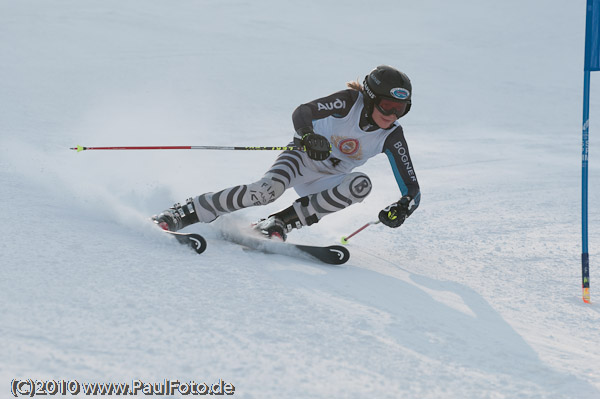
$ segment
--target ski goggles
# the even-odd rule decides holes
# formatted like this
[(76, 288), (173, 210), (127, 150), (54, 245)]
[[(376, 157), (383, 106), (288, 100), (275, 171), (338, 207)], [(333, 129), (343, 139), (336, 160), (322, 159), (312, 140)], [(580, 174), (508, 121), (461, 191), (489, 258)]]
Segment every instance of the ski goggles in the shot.
[(388, 116), (393, 114), (399, 118), (405, 114), (407, 106), (407, 102), (402, 102), (389, 99), (385, 98), (381, 98), (376, 102), (375, 106), (383, 115)]

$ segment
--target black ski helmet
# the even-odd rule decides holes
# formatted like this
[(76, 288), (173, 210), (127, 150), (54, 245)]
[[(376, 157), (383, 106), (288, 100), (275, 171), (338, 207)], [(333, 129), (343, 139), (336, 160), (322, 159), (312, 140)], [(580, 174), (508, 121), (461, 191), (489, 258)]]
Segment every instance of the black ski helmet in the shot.
[(400, 117), (406, 115), (409, 111), (411, 106), (412, 90), (412, 86), (410, 80), (407, 75), (396, 69), (390, 66), (385, 65), (381, 65), (371, 71), (365, 78), (363, 83), (364, 93), (364, 103), (369, 119), (372, 115), (374, 105), (382, 98), (386, 98), (407, 103), (406, 108), (404, 113)]

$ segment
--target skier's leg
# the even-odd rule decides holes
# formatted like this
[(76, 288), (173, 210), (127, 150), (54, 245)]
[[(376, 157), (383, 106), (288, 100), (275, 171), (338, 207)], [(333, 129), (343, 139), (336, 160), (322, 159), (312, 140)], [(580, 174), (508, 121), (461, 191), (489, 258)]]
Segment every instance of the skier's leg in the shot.
[(215, 193), (206, 193), (193, 198), (194, 207), (197, 211), (198, 221), (205, 223), (213, 222), (219, 216), (239, 210), (247, 207), (263, 205), (269, 204), (281, 196), (287, 187), (280, 182), (274, 180), (268, 177), (264, 177), (252, 184), (234, 186)]
[(305, 169), (300, 153), (296, 151), (285, 151), (279, 155), (274, 164), (261, 179), (251, 184), (234, 186), (215, 193), (209, 192), (187, 200), (184, 205), (176, 204), (153, 219), (163, 228), (174, 232), (191, 224), (199, 222), (210, 223), (220, 216), (247, 207), (269, 204), (281, 196), (287, 188), (296, 183), (298, 179), (303, 180), (304, 176), (314, 173)]
[(320, 189), (321, 191), (301, 197), (289, 207), (272, 215), (257, 227), (270, 237), (272, 229), (285, 240), (285, 234), (294, 228), (312, 225), (328, 214), (341, 210), (353, 204), (361, 202), (370, 192), (372, 187), (371, 182), (367, 175), (357, 172), (344, 175), (329, 176), (313, 182), (295, 187), (298, 193), (312, 192), (311, 190)]
[(282, 183), (265, 176), (260, 180), (250, 184), (234, 186), (215, 193), (209, 192), (187, 200), (185, 204), (176, 204), (159, 215), (154, 217), (154, 221), (163, 229), (171, 231), (178, 231), (191, 224), (200, 222), (210, 223), (220, 216), (244, 208), (252, 206), (265, 205), (273, 201), (283, 194), (286, 188)]
[(297, 151), (284, 151), (279, 155), (274, 163), (261, 179), (251, 184), (232, 187), (216, 193), (209, 193), (203, 194), (193, 199), (194, 206), (197, 211), (199, 221), (207, 223), (224, 214), (233, 212), (240, 209), (255, 206), (266, 205), (274, 201), (282, 195), (286, 189), (300, 182), (320, 176), (305, 168), (301, 153)]
[[(310, 225), (316, 223), (328, 214), (341, 210), (353, 204), (362, 202), (367, 197), (371, 190), (372, 184), (369, 178), (365, 173), (355, 172), (346, 175), (338, 185), (325, 189), (314, 194), (310, 194), (302, 197), (295, 201), (292, 206), (298, 216), (299, 221), (303, 225)], [(305, 187), (299, 187), (298, 191), (302, 192), (300, 189)]]

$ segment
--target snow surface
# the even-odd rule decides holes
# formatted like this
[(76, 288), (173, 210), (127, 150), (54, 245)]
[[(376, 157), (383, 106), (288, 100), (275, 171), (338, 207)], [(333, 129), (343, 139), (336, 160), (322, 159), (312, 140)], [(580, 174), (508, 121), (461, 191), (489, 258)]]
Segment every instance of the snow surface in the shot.
[[(0, 205), (5, 219), (0, 238), (0, 398), (9, 397), (12, 378), (53, 379), (107, 382), (186, 380), (209, 383), (222, 379), (233, 384), (238, 398), (600, 398), (600, 312), (597, 305), (600, 220), (596, 135), (600, 133), (600, 76), (592, 74), (590, 191), (591, 306), (580, 301), (580, 201), (581, 119), (585, 1), (557, 0), (290, 1), (201, 0), (157, 1), (0, 0)], [(248, 252), (234, 244), (217, 239), (220, 223), (189, 227), (209, 238), (209, 249), (199, 257), (148, 225), (147, 217), (187, 197), (258, 179), (277, 155), (270, 152), (167, 151), (74, 153), (67, 148), (76, 145), (285, 145), (292, 136), (291, 114), (296, 105), (344, 88), (346, 80), (361, 79), (377, 64), (393, 64), (412, 77), (415, 103), (403, 123), (423, 193), (421, 208), (398, 230), (374, 225), (350, 240), (351, 259), (345, 266), (333, 267), (284, 256)], [(399, 194), (385, 155), (360, 168), (374, 181), (374, 191), (364, 202), (290, 235), (295, 243), (333, 243), (369, 221)], [(239, 211), (228, 219), (252, 221), (287, 206), (297, 197), (291, 190), (273, 205)]]

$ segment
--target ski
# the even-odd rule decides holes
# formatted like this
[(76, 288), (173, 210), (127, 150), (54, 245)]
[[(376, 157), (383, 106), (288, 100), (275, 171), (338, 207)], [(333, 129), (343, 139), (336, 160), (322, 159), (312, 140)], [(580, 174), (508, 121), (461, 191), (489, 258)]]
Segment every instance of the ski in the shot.
[[(339, 265), (346, 263), (350, 257), (349, 251), (344, 247), (339, 245), (325, 246), (306, 245), (270, 240), (262, 237), (258, 237), (241, 234), (223, 234), (224, 239), (248, 248), (266, 253), (276, 254), (309, 259), (315, 259), (326, 264)], [(207, 249), (207, 242), (200, 234), (194, 233), (187, 233), (173, 232), (164, 230), (164, 232), (176, 238), (179, 243), (191, 247), (196, 253), (201, 254)]]
[(337, 245), (327, 246), (317, 246), (294, 244), (290, 243), (290, 244), (281, 243), (287, 245), (291, 245), (303, 252), (308, 254), (313, 257), (325, 263), (330, 264), (338, 265), (343, 264), (349, 260), (350, 254), (348, 250), (345, 247)]
[(283, 255), (308, 259), (315, 260), (328, 264), (339, 265), (346, 263), (350, 257), (349, 251), (344, 247), (339, 245), (325, 246), (305, 245), (279, 241), (268, 239), (263, 237), (238, 231), (236, 232), (222, 232), (222, 237), (226, 240), (248, 248), (266, 253)]
[(179, 243), (186, 245), (190, 247), (199, 254), (201, 254), (205, 251), (207, 247), (207, 243), (205, 239), (200, 235), (196, 233), (184, 233), (174, 232), (163, 230), (166, 233), (171, 235), (176, 238)]

